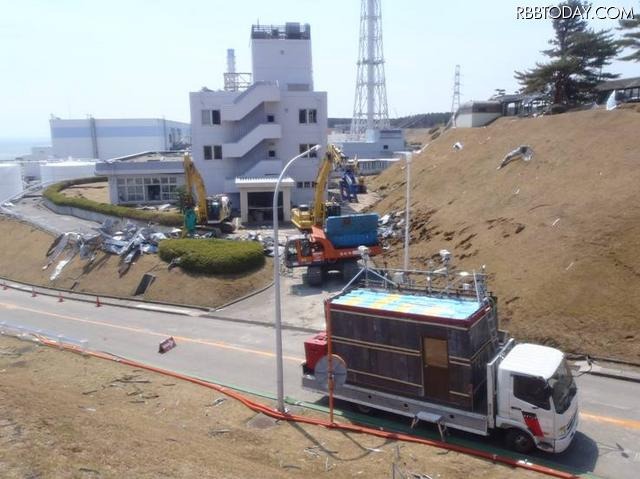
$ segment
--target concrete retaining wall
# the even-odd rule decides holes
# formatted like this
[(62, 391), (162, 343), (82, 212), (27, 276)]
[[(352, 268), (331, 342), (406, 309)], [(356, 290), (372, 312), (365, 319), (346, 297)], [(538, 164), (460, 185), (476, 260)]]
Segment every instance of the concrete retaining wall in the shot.
[[(134, 219), (117, 217), (97, 212), (85, 210), (75, 207), (57, 205), (43, 197), (43, 204), (52, 211), (58, 214), (77, 217), (82, 219), (99, 223), (103, 223), (107, 219), (111, 219), (115, 221), (121, 221), (133, 223), (141, 227), (147, 226), (148, 222)], [(173, 227), (155, 224), (154, 229), (158, 231), (167, 232), (171, 231)]]

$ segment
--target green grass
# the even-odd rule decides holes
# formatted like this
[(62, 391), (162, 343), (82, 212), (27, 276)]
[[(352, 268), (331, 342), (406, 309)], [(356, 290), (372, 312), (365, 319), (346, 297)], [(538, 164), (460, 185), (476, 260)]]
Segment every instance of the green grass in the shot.
[(176, 258), (181, 258), (180, 267), (188, 272), (211, 274), (231, 274), (248, 272), (264, 266), (265, 258), (261, 244), (253, 241), (237, 241), (214, 239), (170, 239), (159, 242), (159, 255), (164, 261), (169, 262)]
[(139, 210), (123, 206), (97, 202), (84, 198), (70, 197), (65, 195), (62, 191), (66, 188), (76, 185), (107, 181), (107, 177), (91, 177), (64, 181), (50, 186), (43, 191), (43, 196), (56, 205), (74, 207), (107, 215), (127, 218), (160, 224), (167, 226), (182, 226), (183, 222), (183, 218), (182, 214), (176, 213), (167, 213), (145, 210)]

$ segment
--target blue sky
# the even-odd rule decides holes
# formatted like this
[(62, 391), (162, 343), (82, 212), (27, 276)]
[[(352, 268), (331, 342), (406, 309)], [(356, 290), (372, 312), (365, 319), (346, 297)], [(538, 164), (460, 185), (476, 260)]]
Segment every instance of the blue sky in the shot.
[[(189, 121), (188, 92), (204, 87), (221, 88), (227, 48), (235, 48), (239, 72), (250, 70), (250, 24), (282, 24), (290, 20), (311, 23), (315, 89), (328, 92), (330, 116), (352, 116), (360, 9), (360, 0), (245, 0), (238, 2), (215, 0), (114, 0), (106, 1), (54, 0), (0, 0), (0, 137), (47, 137), (49, 114), (65, 117), (161, 117)], [(516, 20), (516, 6), (544, 4), (519, 1), (476, 2), (453, 0), (438, 3), (421, 0), (382, 0), (382, 8), (389, 112), (392, 117), (431, 111), (449, 111), (455, 64), (461, 64), (462, 101), (488, 98), (495, 88), (517, 89), (512, 71), (533, 66), (552, 34), (550, 20)], [(640, 76), (640, 64), (616, 62), (609, 68), (626, 76)], [(599, 29), (617, 26), (617, 21), (607, 20), (592, 24)], [(636, 0), (609, 4), (640, 9)]]

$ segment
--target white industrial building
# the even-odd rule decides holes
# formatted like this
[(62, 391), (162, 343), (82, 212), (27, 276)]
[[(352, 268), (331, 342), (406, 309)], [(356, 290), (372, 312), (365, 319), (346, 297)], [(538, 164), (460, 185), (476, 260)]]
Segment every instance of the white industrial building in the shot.
[(252, 81), (248, 73), (235, 73), (235, 59), (230, 56), (224, 91), (212, 91), (206, 88), (190, 94), (192, 151), (194, 161), (204, 180), (208, 194), (226, 193), (231, 196), (234, 205), (239, 205), (242, 221), (270, 219), (273, 193), (277, 177), (289, 159), (317, 144), (322, 146), (321, 150), (297, 161), (288, 172), (288, 176), (281, 186), (281, 216), (285, 221), (290, 219), (290, 206), (310, 202), (320, 159), (324, 154), (327, 141), (327, 93), (314, 91), (313, 82), (310, 25), (297, 23), (288, 23), (283, 26), (253, 25), (251, 31)]
[(136, 204), (157, 204), (175, 202), (178, 198), (178, 188), (185, 183), (183, 163), (183, 152), (177, 151), (145, 152), (97, 163), (95, 169), (96, 175), (108, 177), (110, 203), (127, 205)]
[(160, 119), (98, 119), (91, 117), (84, 119), (63, 119), (52, 117), (50, 123), (52, 150), (53, 156), (60, 158), (72, 157), (77, 158), (92, 158), (104, 160), (147, 151), (164, 151), (184, 148), (189, 143), (190, 131), (190, 125), (186, 123)]
[(455, 115), (455, 127), (465, 128), (485, 126), (496, 119), (502, 116), (503, 112), (503, 105), (498, 101), (472, 101), (462, 104)]

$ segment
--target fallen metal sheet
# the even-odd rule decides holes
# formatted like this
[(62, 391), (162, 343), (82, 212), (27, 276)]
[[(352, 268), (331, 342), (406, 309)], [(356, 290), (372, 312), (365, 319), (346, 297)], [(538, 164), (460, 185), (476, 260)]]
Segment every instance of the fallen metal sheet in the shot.
[(522, 145), (517, 148), (513, 150), (506, 155), (497, 169), (499, 170), (511, 162), (520, 159), (527, 162), (531, 160), (534, 154), (533, 150), (530, 146), (526, 145)]

